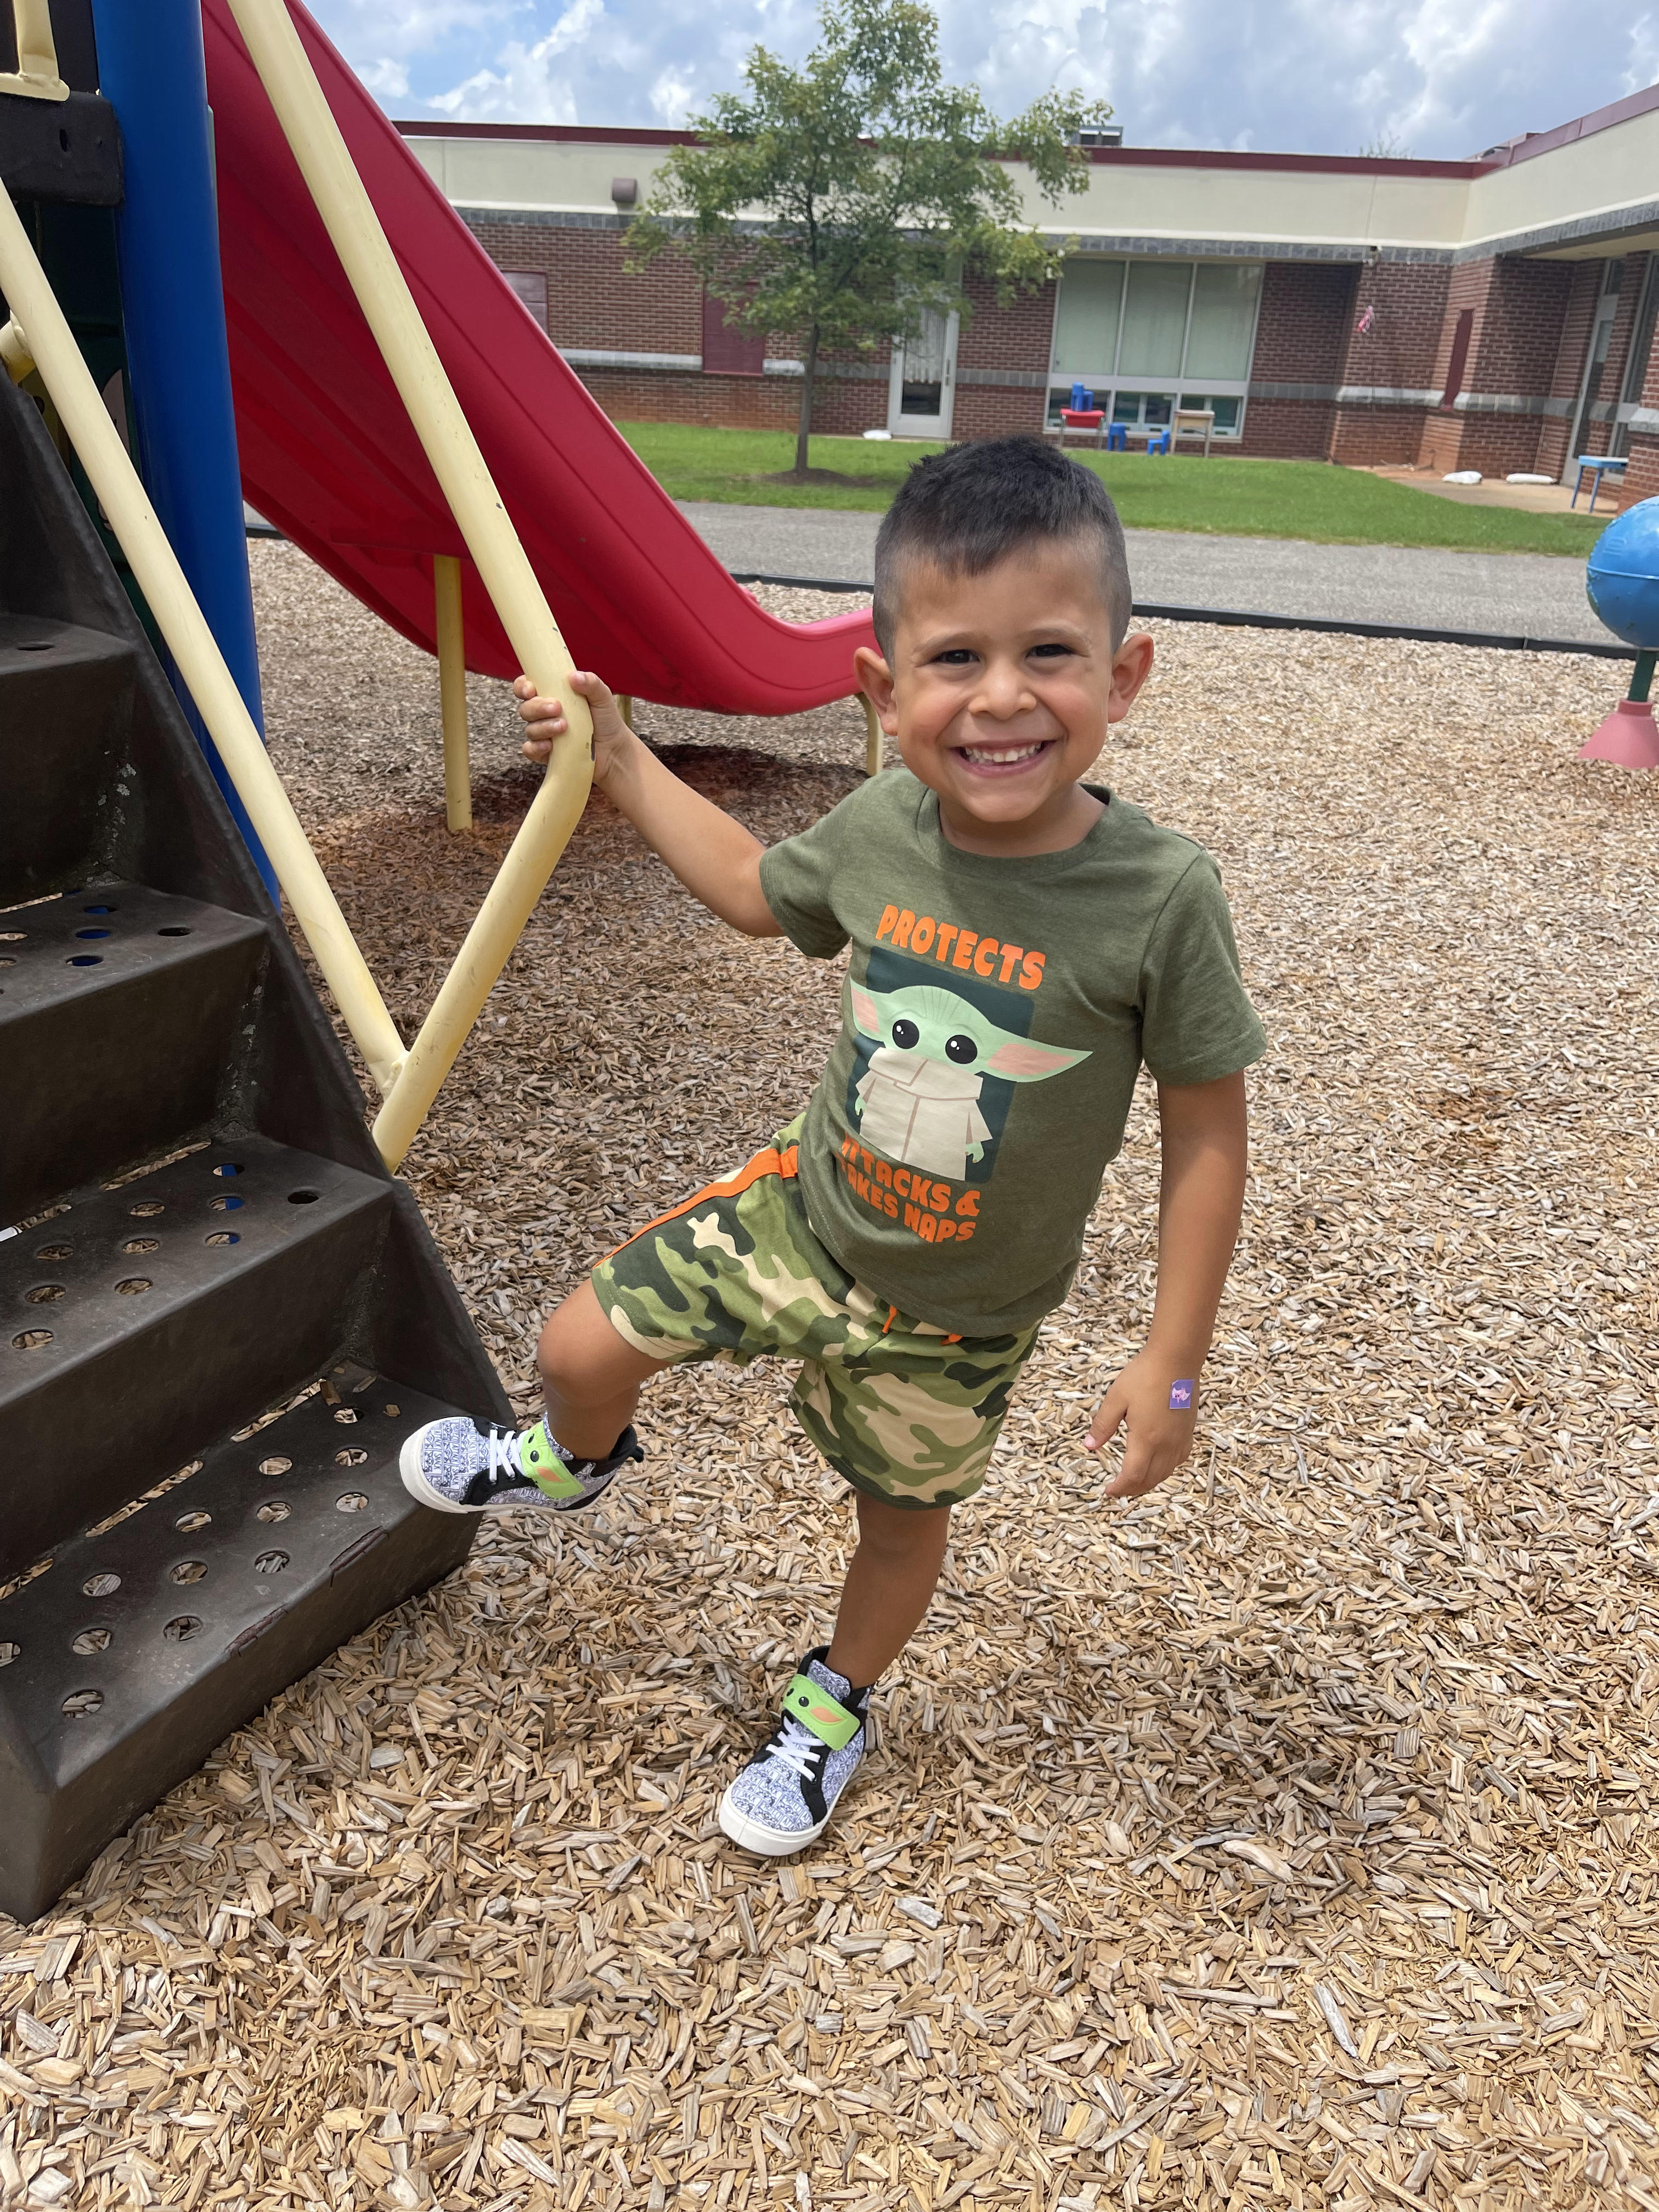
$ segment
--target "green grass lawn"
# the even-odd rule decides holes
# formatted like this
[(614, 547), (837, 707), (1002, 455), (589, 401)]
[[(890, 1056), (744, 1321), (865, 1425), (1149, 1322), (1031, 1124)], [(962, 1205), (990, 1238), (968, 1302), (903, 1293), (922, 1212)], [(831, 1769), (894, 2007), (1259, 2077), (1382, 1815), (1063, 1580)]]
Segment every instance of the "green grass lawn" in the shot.
[[(1583, 559), (1610, 518), (1468, 506), (1358, 471), (1319, 463), (1184, 453), (1158, 458), (1067, 449), (1103, 477), (1128, 527), (1343, 543), (1549, 554)], [(647, 422), (617, 425), (673, 498), (730, 503), (883, 511), (911, 462), (936, 446), (815, 436), (811, 447), (811, 466), (874, 480), (867, 484), (799, 486), (767, 480), (793, 464), (793, 439), (788, 434)]]

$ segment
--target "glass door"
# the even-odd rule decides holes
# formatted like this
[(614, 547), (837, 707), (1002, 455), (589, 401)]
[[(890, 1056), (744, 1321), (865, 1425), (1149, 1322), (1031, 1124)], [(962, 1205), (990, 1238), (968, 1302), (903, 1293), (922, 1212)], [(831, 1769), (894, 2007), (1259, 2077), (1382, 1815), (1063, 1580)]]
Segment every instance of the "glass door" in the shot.
[(1641, 403), (1648, 371), (1656, 319), (1659, 315), (1659, 256), (1649, 256), (1632, 331), (1618, 413), (1608, 449), (1613, 455), (1628, 455), (1631, 416)]
[(895, 436), (948, 440), (951, 426), (959, 317), (953, 313), (947, 316), (923, 308), (915, 331), (896, 339), (892, 349), (887, 428)]
[(1577, 458), (1584, 453), (1594, 418), (1593, 410), (1598, 403), (1614, 322), (1618, 313), (1623, 269), (1622, 259), (1607, 263), (1602, 294), (1598, 299), (1578, 400), (1562, 477), (1564, 482), (1576, 482)]

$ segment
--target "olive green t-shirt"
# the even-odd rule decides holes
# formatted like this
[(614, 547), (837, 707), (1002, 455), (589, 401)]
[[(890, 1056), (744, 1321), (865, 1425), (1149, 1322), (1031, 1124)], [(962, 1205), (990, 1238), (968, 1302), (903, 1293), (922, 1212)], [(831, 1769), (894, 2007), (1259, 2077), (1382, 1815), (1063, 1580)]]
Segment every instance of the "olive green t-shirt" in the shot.
[(906, 770), (895, 768), (861, 786), (810, 830), (769, 849), (760, 862), (763, 891), (782, 931), (810, 957), (829, 957), (852, 944), (840, 1035), (804, 1119), (797, 1170), (814, 1231), (849, 1273), (906, 1314), (968, 1336), (994, 1336), (1028, 1327), (1066, 1297), (1106, 1165), (1119, 1150), (1139, 1066), (1168, 1085), (1199, 1085), (1236, 1073), (1263, 1054), (1266, 1039), (1245, 992), (1219, 872), (1203, 848), (1103, 788), (1087, 787), (1105, 808), (1084, 840), (1066, 850), (1027, 859), (994, 859), (959, 851), (942, 836), (936, 796)]

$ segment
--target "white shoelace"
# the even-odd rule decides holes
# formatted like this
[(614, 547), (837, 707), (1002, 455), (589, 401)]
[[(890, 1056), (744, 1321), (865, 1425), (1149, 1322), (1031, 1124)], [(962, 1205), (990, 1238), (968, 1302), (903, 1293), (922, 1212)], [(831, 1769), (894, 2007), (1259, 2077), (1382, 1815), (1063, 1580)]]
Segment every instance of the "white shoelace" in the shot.
[(793, 1717), (786, 1717), (779, 1735), (767, 1747), (768, 1756), (787, 1765), (803, 1780), (810, 1778), (814, 1755), (825, 1748), (819, 1739)]
[(488, 1474), (492, 1483), (502, 1474), (509, 1474), (520, 1480), (526, 1480), (519, 1458), (520, 1432), (491, 1428), (489, 1438), (489, 1456)]

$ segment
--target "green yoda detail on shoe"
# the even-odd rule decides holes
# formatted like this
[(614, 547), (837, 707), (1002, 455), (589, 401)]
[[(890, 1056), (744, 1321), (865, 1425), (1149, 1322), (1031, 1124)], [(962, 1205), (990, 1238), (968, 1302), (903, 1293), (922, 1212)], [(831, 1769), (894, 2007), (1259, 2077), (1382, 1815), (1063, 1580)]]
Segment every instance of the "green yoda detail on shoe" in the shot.
[(880, 1041), (856, 1087), (855, 1105), (863, 1140), (891, 1161), (960, 1181), (969, 1162), (980, 1161), (994, 1133), (978, 1103), (986, 1076), (1010, 1083), (1036, 1083), (1067, 1071), (1091, 1056), (1089, 1053), (1045, 1044), (1005, 1030), (956, 993), (929, 984), (878, 994), (855, 981), (848, 983), (854, 1018), (861, 1033)]

